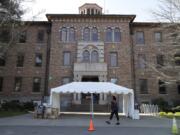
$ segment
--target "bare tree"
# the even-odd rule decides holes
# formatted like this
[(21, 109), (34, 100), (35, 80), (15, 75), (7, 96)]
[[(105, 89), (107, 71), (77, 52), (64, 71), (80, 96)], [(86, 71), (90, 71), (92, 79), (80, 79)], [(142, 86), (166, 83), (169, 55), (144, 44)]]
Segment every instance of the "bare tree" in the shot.
[[(35, 1), (33, 0), (0, 0), (0, 58), (3, 59), (6, 57), (6, 54), (8, 50), (11, 46), (16, 44), (17, 41), (16, 41), (19, 37), (17, 36), (23, 36), (23, 34), (22, 34), (28, 27), (29, 26), (27, 22), (23, 21), (22, 20), (22, 15), (29, 11), (23, 7), (23, 3), (27, 5)], [(31, 20), (35, 19), (41, 12), (40, 12), (36, 15), (32, 16), (32, 18)]]
[(180, 0), (159, 0), (159, 5), (157, 10), (153, 11), (153, 14), (155, 17), (159, 22), (159, 28), (162, 29), (163, 33), (164, 41), (163, 43), (165, 48), (166, 48), (164, 53), (166, 56), (166, 64), (164, 65), (159, 65), (162, 67), (160, 68), (153, 65), (147, 64), (151, 69), (157, 73), (158, 79), (164, 80), (167, 83), (165, 84), (170, 84), (180, 82), (180, 37)]

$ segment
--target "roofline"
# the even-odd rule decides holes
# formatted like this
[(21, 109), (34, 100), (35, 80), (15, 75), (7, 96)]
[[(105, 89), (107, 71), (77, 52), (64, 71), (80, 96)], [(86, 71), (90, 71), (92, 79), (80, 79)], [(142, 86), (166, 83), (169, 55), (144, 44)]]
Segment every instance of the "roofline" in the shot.
[(133, 15), (127, 15), (113, 14), (102, 14), (98, 15), (100, 14), (95, 15), (81, 14), (46, 14), (46, 16), (49, 21), (53, 18), (71, 18), (75, 17), (75, 18), (79, 17), (88, 18), (130, 18), (131, 20), (131, 22), (135, 19), (136, 15), (131, 14)]
[(80, 8), (86, 5), (87, 4), (91, 5), (95, 5), (102, 9), (104, 9), (97, 4), (95, 3), (86, 3), (84, 4), (83, 5), (78, 8)]

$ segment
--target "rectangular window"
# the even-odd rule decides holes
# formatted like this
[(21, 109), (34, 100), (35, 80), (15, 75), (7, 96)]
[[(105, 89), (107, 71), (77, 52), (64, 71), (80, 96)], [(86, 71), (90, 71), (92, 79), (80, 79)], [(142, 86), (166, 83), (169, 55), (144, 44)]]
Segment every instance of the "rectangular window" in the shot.
[(177, 91), (179, 95), (180, 93), (180, 84), (178, 82), (177, 87)]
[(37, 67), (41, 67), (42, 65), (42, 54), (40, 53), (36, 53), (35, 56), (35, 66)]
[(41, 78), (37, 77), (34, 77), (33, 80), (33, 92), (40, 92), (41, 84)]
[(160, 32), (155, 32), (154, 34), (154, 38), (155, 42), (162, 42), (162, 33)]
[(17, 55), (17, 60), (16, 64), (17, 62), (16, 66), (19, 67), (23, 67), (24, 63), (24, 54), (20, 53)]
[(63, 65), (65, 66), (69, 66), (71, 63), (71, 56), (70, 52), (64, 52), (63, 55)]
[(0, 66), (5, 66), (5, 64), (6, 62), (4, 57), (0, 57)]
[(118, 65), (117, 57), (117, 53), (115, 52), (111, 52), (110, 55), (110, 66), (115, 67)]
[(70, 83), (70, 78), (68, 77), (64, 77), (62, 80), (62, 84), (65, 84)]
[(3, 90), (3, 77), (0, 77), (0, 92), (4, 91)]
[(118, 80), (117, 78), (111, 78), (110, 81), (112, 83), (117, 84)]
[(43, 42), (44, 40), (44, 30), (38, 30), (37, 37), (37, 42)]
[(140, 94), (148, 94), (148, 84), (147, 79), (139, 79), (139, 86)]
[(22, 83), (22, 77), (15, 77), (14, 91), (15, 92), (20, 92), (21, 91)]
[(138, 68), (142, 69), (146, 68), (146, 58), (145, 54), (138, 54)]
[(145, 42), (144, 36), (144, 32), (140, 31), (138, 32), (136, 32), (136, 44), (144, 44)]
[(25, 31), (23, 31), (19, 33), (19, 43), (25, 43), (26, 41), (26, 40), (27, 36), (26, 38), (27, 34), (26, 36), (27, 32)]
[(157, 66), (159, 67), (160, 66), (164, 66), (164, 56), (162, 55), (157, 55), (156, 59), (157, 57)]
[(167, 94), (166, 89), (165, 82), (164, 82), (160, 80), (159, 81), (159, 94)]
[(6, 30), (1, 30), (0, 33), (0, 42), (6, 43), (10, 41), (10, 31)]

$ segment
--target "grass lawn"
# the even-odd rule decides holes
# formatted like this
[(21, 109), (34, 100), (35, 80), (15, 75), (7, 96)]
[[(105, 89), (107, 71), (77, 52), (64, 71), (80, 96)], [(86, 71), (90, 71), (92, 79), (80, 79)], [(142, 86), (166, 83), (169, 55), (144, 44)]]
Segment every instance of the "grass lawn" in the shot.
[(25, 114), (28, 112), (22, 111), (2, 111), (1, 109), (0, 114), (0, 118), (5, 117), (15, 116)]

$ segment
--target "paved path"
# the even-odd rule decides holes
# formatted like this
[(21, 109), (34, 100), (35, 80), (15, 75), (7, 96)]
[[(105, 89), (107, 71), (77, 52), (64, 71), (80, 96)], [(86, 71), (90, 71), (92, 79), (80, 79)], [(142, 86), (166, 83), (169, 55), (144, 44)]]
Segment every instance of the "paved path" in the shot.
[[(88, 115), (61, 115), (59, 119), (33, 119), (32, 115), (31, 114), (28, 114), (19, 116), (4, 118), (0, 118), (0, 126), (77, 126), (75, 127), (89, 126), (89, 120), (90, 120)], [(144, 116), (139, 120), (134, 120), (124, 117), (120, 117), (120, 126), (123, 127), (159, 127), (170, 128), (172, 125), (172, 121), (171, 119), (155, 117), (148, 116)], [(107, 125), (105, 122), (108, 118), (110, 116), (95, 116), (93, 120), (95, 126), (98, 127), (114, 127), (116, 122), (115, 117), (114, 118), (111, 125)], [(178, 125), (180, 128), (180, 120), (177, 120)]]
[[(0, 135), (73, 135), (120, 135), (118, 134), (125, 135), (171, 135), (171, 132), (172, 120), (165, 118), (152, 117), (148, 116), (144, 116), (139, 120), (134, 120), (120, 116), (120, 125), (115, 125), (116, 121), (115, 118), (112, 122), (111, 125), (108, 125), (104, 122), (107, 120), (108, 116), (95, 116), (93, 120), (96, 131), (95, 131), (91, 133), (87, 131), (87, 130), (89, 126), (89, 116), (85, 115), (61, 115), (60, 118), (55, 120), (51, 119), (33, 119), (32, 115), (30, 114), (26, 114), (26, 115), (4, 118), (0, 118)], [(180, 129), (180, 120), (177, 120), (177, 122)]]
[(171, 135), (170, 130), (171, 129), (165, 128), (151, 128), (145, 127), (147, 128), (135, 127), (97, 127), (95, 131), (91, 132), (90, 133), (87, 129), (87, 127), (62, 127), (64, 126), (59, 127), (45, 126), (47, 127), (41, 126), (38, 127), (34, 126), (0, 126), (0, 135)]

